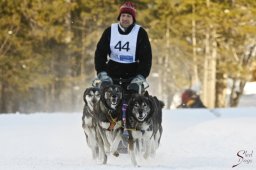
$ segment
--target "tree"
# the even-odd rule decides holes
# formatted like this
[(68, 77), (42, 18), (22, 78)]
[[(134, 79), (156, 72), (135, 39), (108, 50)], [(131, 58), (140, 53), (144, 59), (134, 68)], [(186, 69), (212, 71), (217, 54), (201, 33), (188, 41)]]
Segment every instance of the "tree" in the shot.
[[(54, 79), (47, 66), (52, 57), (51, 47), (55, 44), (63, 42), (65, 35), (65, 31), (60, 23), (63, 21), (62, 18), (66, 12), (72, 9), (72, 5), (68, 5), (62, 1), (55, 1), (51, 4), (45, 1), (26, 1), (18, 2), (10, 0), (11, 1), (1, 1), (0, 7), (1, 16), (3, 16), (1, 19), (1, 37), (4, 43), (1, 46), (1, 92), (1, 112), (12, 112), (21, 111), (19, 105), (23, 105), (23, 107), (28, 103), (36, 101), (39, 103), (45, 103), (37, 96), (38, 100), (31, 99), (35, 94), (27, 93), (31, 90), (37, 88), (37, 91), (42, 91), (42, 95), (45, 91), (44, 88), (51, 84)], [(53, 10), (58, 6), (60, 10), (54, 14)], [(28, 96), (24, 98), (25, 94)]]

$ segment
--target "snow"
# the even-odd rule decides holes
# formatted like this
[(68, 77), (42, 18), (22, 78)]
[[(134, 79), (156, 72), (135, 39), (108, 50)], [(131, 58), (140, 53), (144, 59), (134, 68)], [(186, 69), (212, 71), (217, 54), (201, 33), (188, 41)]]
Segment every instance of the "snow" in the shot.
[(247, 95), (256, 94), (256, 82), (247, 82), (245, 85), (244, 90), (244, 94)]
[[(141, 159), (137, 162), (140, 164), (140, 170), (149, 169), (158, 169), (163, 170), (167, 169), (178, 170), (227, 170), (234, 169), (251, 170), (256, 169), (256, 136), (255, 132), (256, 126), (256, 107), (248, 107), (250, 108), (220, 109), (209, 110), (207, 109), (194, 109), (164, 110), (163, 115), (163, 135), (160, 147), (157, 151), (155, 158), (150, 158), (146, 160)], [(96, 169), (98, 170), (139, 169), (132, 166), (130, 158), (128, 154), (122, 154), (117, 158), (109, 156), (108, 165), (98, 165), (92, 158), (91, 153), (86, 144), (84, 135), (81, 124), (81, 119), (82, 113), (36, 113), (34, 114), (4, 114), (0, 115), (0, 170), (85, 170)], [(250, 156), (244, 157), (243, 162), (233, 169), (232, 166), (239, 163), (239, 158), (236, 153), (244, 149), (248, 153), (252, 153), (251, 158)]]
[(238, 105), (238, 107), (247, 107), (256, 106), (256, 82), (248, 82), (245, 84), (244, 91), (244, 92), (240, 99), (240, 101)]

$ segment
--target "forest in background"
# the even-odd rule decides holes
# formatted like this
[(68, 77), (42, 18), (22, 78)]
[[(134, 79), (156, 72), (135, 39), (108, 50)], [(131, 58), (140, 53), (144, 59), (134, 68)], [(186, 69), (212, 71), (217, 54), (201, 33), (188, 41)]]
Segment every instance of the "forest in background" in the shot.
[[(116, 22), (120, 5), (125, 1), (119, 0), (0, 0), (0, 113), (31, 112), (81, 111), (83, 103), (83, 91), (90, 86), (96, 75), (94, 67), (94, 54), (97, 42), (105, 28)], [(236, 107), (243, 92), (244, 84), (249, 81), (256, 81), (256, 0), (160, 0), (133, 0), (137, 10), (137, 23), (143, 26), (147, 31), (151, 42), (153, 54), (153, 66), (148, 80), (150, 84), (149, 92), (157, 96), (166, 103), (167, 108), (169, 107), (173, 96), (176, 92), (195, 86), (200, 86), (200, 94), (205, 104), (210, 108), (219, 107)], [(229, 94), (227, 89), (232, 89)]]

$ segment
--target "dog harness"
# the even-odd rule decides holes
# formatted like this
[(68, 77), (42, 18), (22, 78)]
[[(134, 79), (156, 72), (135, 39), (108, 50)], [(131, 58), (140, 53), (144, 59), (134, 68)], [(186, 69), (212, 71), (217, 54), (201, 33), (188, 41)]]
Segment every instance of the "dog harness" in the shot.
[(118, 116), (115, 118), (112, 117), (111, 112), (113, 111), (109, 110), (108, 115), (108, 119), (110, 124), (107, 130), (112, 131), (116, 125), (117, 124)]
[(110, 48), (111, 50), (110, 59), (116, 62), (121, 63), (128, 63), (126, 64), (134, 63), (137, 61), (135, 59), (136, 55), (136, 49), (138, 33), (140, 28), (140, 26), (136, 24), (134, 26), (130, 33), (126, 35), (120, 34), (118, 30), (118, 23), (115, 23), (111, 25), (111, 29)]

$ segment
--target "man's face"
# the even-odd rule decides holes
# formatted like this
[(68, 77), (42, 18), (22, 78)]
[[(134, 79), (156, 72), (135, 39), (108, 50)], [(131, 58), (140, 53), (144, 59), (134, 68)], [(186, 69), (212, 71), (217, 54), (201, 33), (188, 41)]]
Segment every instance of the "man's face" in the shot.
[(123, 28), (127, 28), (133, 23), (133, 19), (132, 15), (131, 15), (127, 13), (122, 13), (120, 16), (120, 23)]

